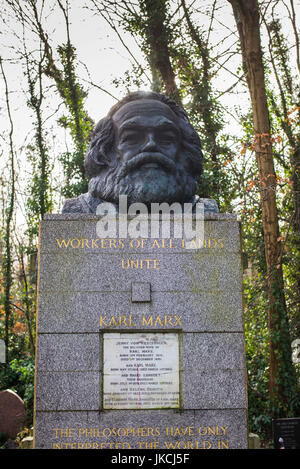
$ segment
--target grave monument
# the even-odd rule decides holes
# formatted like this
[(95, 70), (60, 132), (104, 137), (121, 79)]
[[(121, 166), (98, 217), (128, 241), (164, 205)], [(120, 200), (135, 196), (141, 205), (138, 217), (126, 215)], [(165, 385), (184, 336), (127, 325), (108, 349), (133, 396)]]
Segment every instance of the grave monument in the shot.
[(169, 98), (152, 92), (137, 92), (128, 96), (114, 106), (106, 117), (97, 124), (86, 157), (85, 166), (89, 179), (88, 193), (66, 201), (61, 214), (46, 215), (40, 226), (39, 250), (37, 345), (35, 412), (35, 448), (72, 449), (178, 449), (182, 450), (247, 448), (247, 404), (242, 299), (240, 228), (235, 214), (220, 214), (214, 200), (202, 199), (195, 195), (202, 170), (201, 142), (184, 111)]

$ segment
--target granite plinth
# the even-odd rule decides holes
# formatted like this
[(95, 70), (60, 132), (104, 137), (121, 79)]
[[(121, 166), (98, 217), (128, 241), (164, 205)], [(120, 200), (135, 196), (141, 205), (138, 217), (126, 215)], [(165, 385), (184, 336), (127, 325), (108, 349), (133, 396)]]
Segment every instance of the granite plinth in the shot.
[[(37, 412), (39, 423), (38, 439), (40, 448), (49, 449), (163, 449), (197, 450), (204, 449), (243, 449), (247, 447), (247, 415), (245, 410), (241, 409), (223, 410), (187, 410), (180, 413), (174, 410), (153, 410), (149, 411), (133, 410), (127, 411), (121, 410), (97, 412)], [(70, 436), (66, 435), (67, 428)]]
[[(48, 215), (41, 224), (39, 258), (39, 284), (37, 365), (35, 409), (35, 448), (53, 448), (58, 447), (103, 449), (109, 447), (149, 449), (175, 447), (179, 449), (228, 448), (247, 448), (246, 411), (247, 407), (242, 298), (240, 228), (235, 216), (231, 214), (207, 213), (204, 218), (204, 237), (197, 244), (197, 249), (187, 249), (181, 238), (113, 239), (100, 239), (95, 232), (99, 216), (76, 214)], [(134, 333), (171, 334), (177, 337), (179, 353), (177, 378), (172, 375), (171, 384), (178, 378), (180, 399), (177, 410), (153, 408), (104, 409), (104, 363), (105, 337), (114, 332), (122, 334)], [(128, 386), (121, 374), (110, 380), (126, 393)], [(142, 395), (139, 379), (134, 371), (131, 378), (134, 382), (131, 392)], [(144, 390), (144, 395), (151, 396), (153, 381)], [(163, 360), (165, 368), (166, 355), (157, 353), (155, 360)], [(122, 430), (117, 434), (115, 428), (132, 428), (133, 432)], [(157, 400), (160, 392), (165, 392), (163, 387), (155, 389)], [(71, 435), (67, 436), (62, 431), (69, 428)], [(121, 357), (127, 357), (126, 344)], [(178, 427), (186, 428), (185, 433), (175, 429)], [(147, 359), (146, 350), (143, 357)]]

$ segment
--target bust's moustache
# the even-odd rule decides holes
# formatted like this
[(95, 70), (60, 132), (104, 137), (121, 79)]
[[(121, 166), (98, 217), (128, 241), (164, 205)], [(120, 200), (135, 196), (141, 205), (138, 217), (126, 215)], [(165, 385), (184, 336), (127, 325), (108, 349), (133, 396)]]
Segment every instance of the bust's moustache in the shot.
[[(118, 204), (119, 195), (127, 195), (129, 204), (139, 201), (146, 203), (164, 202), (171, 203), (179, 201), (188, 202), (195, 192), (197, 187), (196, 180), (194, 174), (185, 167), (180, 158), (184, 156), (179, 154), (179, 159), (175, 162), (165, 155), (158, 152), (141, 152), (125, 162), (115, 159), (115, 166), (108, 167), (107, 169), (92, 177), (89, 182), (89, 192), (93, 197)], [(150, 168), (155, 167), (154, 169), (144, 174), (143, 167)], [(160, 174), (154, 170), (161, 168)]]
[(139, 168), (144, 165), (149, 164), (157, 164), (163, 167), (167, 171), (173, 174), (175, 174), (177, 170), (175, 163), (163, 154), (158, 152), (153, 153), (147, 152), (143, 152), (135, 156), (123, 164), (122, 172), (122, 176), (125, 176), (129, 173)]

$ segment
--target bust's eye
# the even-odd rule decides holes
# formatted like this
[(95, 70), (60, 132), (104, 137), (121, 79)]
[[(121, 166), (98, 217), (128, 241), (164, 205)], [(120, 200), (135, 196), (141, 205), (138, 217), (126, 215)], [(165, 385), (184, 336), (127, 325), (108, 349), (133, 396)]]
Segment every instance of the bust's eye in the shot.
[(163, 133), (159, 135), (159, 142), (162, 144), (169, 144), (173, 143), (176, 139), (176, 136), (172, 133)]
[(124, 132), (120, 140), (121, 143), (135, 143), (139, 141), (140, 139), (141, 138), (139, 133), (137, 132), (126, 132), (125, 134)]

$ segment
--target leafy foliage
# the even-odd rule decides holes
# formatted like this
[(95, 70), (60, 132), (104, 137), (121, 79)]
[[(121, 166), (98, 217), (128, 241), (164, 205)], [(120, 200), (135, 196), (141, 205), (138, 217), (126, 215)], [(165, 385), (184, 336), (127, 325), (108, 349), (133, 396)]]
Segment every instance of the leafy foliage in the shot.
[[(167, 92), (184, 107), (201, 138), (204, 155), (204, 172), (198, 190), (200, 196), (215, 199), (223, 212), (235, 210), (241, 218), (243, 255), (247, 264), (244, 269), (244, 302), (249, 411), (249, 430), (270, 441), (271, 419), (275, 416), (294, 417), (300, 409), (299, 398), (300, 364), (290, 369), (284, 368), (284, 400), (271, 403), (269, 388), (270, 333), (267, 315), (268, 306), (267, 273), (259, 177), (254, 154), (256, 138), (253, 127), (253, 114), (248, 102), (239, 105), (239, 98), (247, 92), (244, 68), (239, 65), (229, 71), (238, 80), (225, 91), (219, 92), (220, 75), (227, 68), (227, 59), (242, 52), (235, 39), (221, 53), (216, 46), (238, 36), (236, 31), (214, 18), (227, 2), (173, 2), (164, 0), (116, 2), (101, 0), (89, 0), (86, 5), (93, 5), (96, 13), (106, 20), (120, 39), (132, 61), (132, 67), (121, 76), (112, 78), (113, 84), (126, 92), (149, 86), (156, 92)], [(52, 39), (46, 32), (46, 16), (38, 8), (39, 2), (29, 0), (25, 2), (6, 2), (23, 28), (34, 32), (41, 43), (33, 47), (29, 41), (13, 59), (22, 61), (27, 81), (26, 100), (32, 115), (32, 141), (26, 145), (27, 163), (30, 169), (26, 182), (25, 203), (13, 184), (17, 178), (13, 165), (7, 178), (2, 177), (1, 271), (3, 282), (0, 292), (0, 337), (4, 338), (9, 332), (8, 350), (10, 357), (9, 365), (0, 369), (1, 387), (14, 389), (25, 401), (28, 409), (28, 422), (32, 421), (34, 355), (35, 298), (36, 290), (34, 275), (38, 225), (43, 216), (57, 207), (57, 198), (78, 196), (86, 191), (88, 182), (84, 172), (84, 159), (94, 123), (86, 109), (87, 92), (81, 84), (78, 53), (70, 39), (69, 2), (59, 4), (66, 20), (67, 40), (52, 49)], [(276, 173), (276, 190), (282, 248), (278, 264), (282, 265), (288, 318), (279, 325), (284, 330), (289, 327), (291, 340), (300, 338), (300, 148), (299, 144), (300, 90), (297, 73), (291, 63), (292, 49), (286, 37), (281, 18), (276, 12), (281, 2), (276, 2), (271, 9), (270, 2), (261, 1), (259, 6), (263, 11), (261, 29), (265, 36), (263, 55), (271, 130), (270, 136)], [(71, 141), (71, 145), (54, 158), (50, 132), (46, 125), (47, 93), (53, 85), (59, 100), (60, 117), (55, 113), (56, 121)], [(21, 237), (15, 227), (16, 197), (25, 206), (26, 232)], [(138, 61), (121, 36), (123, 32), (132, 35), (145, 59), (145, 65)], [(229, 127), (230, 115), (221, 95), (235, 100), (234, 125)], [(290, 343), (284, 343), (282, 354), (277, 356), (278, 362), (290, 363)], [(216, 32), (223, 31), (218, 43), (211, 39), (214, 27)], [(209, 15), (208, 29), (201, 24), (201, 15)], [(298, 389), (291, 391), (296, 378)], [(293, 12), (288, 10), (289, 18), (294, 21)], [(271, 340), (281, 340), (276, 334)], [(236, 85), (240, 94), (234, 94)], [(44, 87), (48, 79), (51, 86)], [(14, 157), (7, 160), (14, 164)], [(298, 37), (296, 27), (295, 46)]]
[(60, 94), (63, 96), (65, 105), (69, 112), (69, 116), (62, 117), (58, 122), (62, 127), (70, 129), (69, 130), (74, 143), (74, 151), (64, 153), (60, 155), (60, 160), (63, 166), (65, 175), (65, 183), (61, 193), (66, 197), (73, 197), (81, 194), (87, 191), (87, 180), (84, 169), (84, 160), (93, 124), (84, 107), (84, 101), (86, 94), (78, 81), (75, 68), (76, 54), (74, 46), (69, 42), (58, 47), (58, 52), (62, 67), (62, 75), (58, 87)]

